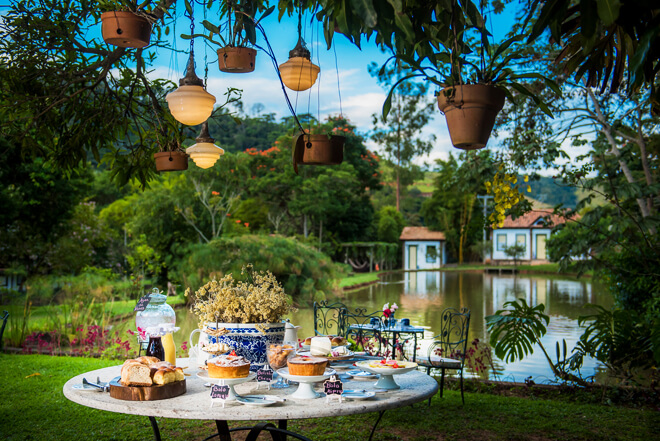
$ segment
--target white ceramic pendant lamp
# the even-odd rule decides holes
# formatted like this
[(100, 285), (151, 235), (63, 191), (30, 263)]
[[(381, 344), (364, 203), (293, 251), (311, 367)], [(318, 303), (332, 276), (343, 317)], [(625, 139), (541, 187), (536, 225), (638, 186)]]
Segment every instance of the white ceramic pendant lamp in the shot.
[(178, 88), (166, 96), (171, 114), (178, 121), (185, 125), (194, 126), (202, 123), (209, 118), (213, 110), (216, 98), (205, 90), (203, 80), (197, 77), (194, 68), (194, 62), (193, 53), (191, 52), (187, 68), (185, 77), (180, 79)]
[(208, 123), (206, 120), (202, 125), (202, 129), (200, 134), (196, 139), (196, 144), (186, 149), (186, 153), (188, 154), (198, 167), (205, 169), (212, 167), (219, 158), (224, 154), (224, 150), (215, 144), (215, 140), (210, 135), (208, 129)]
[(309, 89), (316, 81), (321, 68), (311, 62), (311, 53), (307, 48), (302, 36), (302, 2), (299, 9), (298, 32), (298, 41), (295, 47), (289, 53), (289, 60), (279, 66), (281, 78), (285, 86), (294, 91), (303, 91)]

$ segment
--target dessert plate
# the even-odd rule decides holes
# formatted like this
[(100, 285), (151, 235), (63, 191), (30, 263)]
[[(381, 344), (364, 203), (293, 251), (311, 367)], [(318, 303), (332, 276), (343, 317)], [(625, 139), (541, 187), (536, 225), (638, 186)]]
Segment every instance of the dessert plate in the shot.
[(380, 374), (380, 378), (375, 384), (375, 388), (392, 390), (401, 388), (396, 382), (392, 376), (397, 375), (404, 374), (416, 369), (418, 365), (412, 362), (401, 362), (401, 367), (397, 368), (376, 366), (370, 366), (371, 361), (356, 362), (356, 365), (360, 369), (375, 374)]
[(369, 380), (378, 378), (378, 374), (373, 373), (359, 370), (355, 370), (351, 371), (348, 371), (346, 374), (353, 378), (355, 380)]
[(375, 396), (375, 392), (369, 391), (361, 392), (363, 391), (345, 391), (342, 393), (342, 397), (347, 399), (358, 400), (363, 400), (371, 398)]
[(278, 402), (278, 400), (274, 400), (269, 397), (265, 395), (249, 395), (245, 396), (237, 396), (235, 400), (245, 405), (260, 406), (269, 406), (274, 404)]
[[(333, 356), (325, 356), (321, 355), (316, 357), (326, 358), (330, 361), (344, 360), (352, 358), (354, 356), (354, 352), (350, 351), (351, 350), (346, 350), (346, 353), (341, 355)], [(298, 355), (303, 356), (312, 356), (310, 351), (303, 351), (302, 352), (298, 352)]]

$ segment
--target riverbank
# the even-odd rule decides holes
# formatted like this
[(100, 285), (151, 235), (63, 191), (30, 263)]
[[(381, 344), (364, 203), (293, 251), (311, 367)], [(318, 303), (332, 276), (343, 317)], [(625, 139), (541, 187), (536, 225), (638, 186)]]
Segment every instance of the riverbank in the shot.
[[(654, 439), (660, 429), (660, 412), (651, 408), (632, 408), (590, 403), (583, 398), (573, 401), (565, 392), (551, 399), (540, 395), (525, 396), (497, 394), (471, 386), (469, 381), (463, 407), (458, 390), (446, 390), (443, 399), (436, 393), (429, 408), (426, 402), (385, 413), (374, 436), (374, 441), (489, 440), (513, 440), (532, 439), (536, 441), (557, 440), (623, 440)], [(111, 360), (30, 355), (14, 355), (0, 354), (0, 393), (3, 399), (0, 403), (0, 438), (10, 440), (28, 439), (83, 440), (145, 440), (153, 437), (148, 420), (144, 417), (123, 415), (87, 408), (68, 401), (62, 394), (62, 385), (73, 375), (119, 363)], [(367, 438), (377, 414), (365, 414), (346, 417), (289, 421), (289, 429), (318, 441), (361, 441)], [(204, 423), (192, 420), (158, 419), (163, 439), (201, 439), (215, 432), (214, 422)], [(243, 424), (233, 421), (232, 427)]]
[[(559, 265), (555, 263), (551, 263), (536, 265), (505, 265), (497, 266), (481, 264), (468, 264), (446, 266), (438, 269), (410, 271), (413, 272), (442, 272), (465, 271), (481, 271), (488, 269), (516, 270), (518, 274), (528, 274), (551, 275), (566, 277), (578, 277), (577, 273), (572, 271), (562, 272), (559, 271)], [(360, 273), (351, 275), (340, 280), (337, 286), (344, 291), (349, 291), (361, 288), (378, 282), (383, 275), (394, 273), (401, 273), (407, 271), (399, 268), (398, 270), (380, 271), (368, 273)], [(580, 276), (591, 278), (594, 274), (590, 271)]]

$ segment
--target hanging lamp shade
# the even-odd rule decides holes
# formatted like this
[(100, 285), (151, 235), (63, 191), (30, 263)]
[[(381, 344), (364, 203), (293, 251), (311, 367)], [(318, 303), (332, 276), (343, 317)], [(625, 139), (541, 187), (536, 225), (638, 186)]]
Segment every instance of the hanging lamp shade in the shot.
[(186, 152), (192, 159), (198, 167), (205, 169), (209, 168), (214, 165), (220, 156), (224, 154), (224, 150), (218, 146), (214, 144), (215, 140), (209, 136), (208, 123), (206, 120), (202, 126), (201, 134), (196, 139), (196, 144), (186, 149)]
[(296, 91), (303, 91), (312, 87), (316, 80), (320, 71), (319, 66), (312, 64), (310, 56), (310, 51), (305, 48), (303, 38), (299, 38), (297, 45), (289, 54), (289, 60), (279, 66), (280, 74), (284, 85), (290, 89)]
[(178, 121), (185, 125), (197, 125), (202, 123), (208, 119), (212, 113), (216, 98), (205, 90), (203, 81), (195, 75), (193, 53), (191, 53), (186, 74), (184, 78), (180, 79), (178, 88), (166, 96), (171, 114)]

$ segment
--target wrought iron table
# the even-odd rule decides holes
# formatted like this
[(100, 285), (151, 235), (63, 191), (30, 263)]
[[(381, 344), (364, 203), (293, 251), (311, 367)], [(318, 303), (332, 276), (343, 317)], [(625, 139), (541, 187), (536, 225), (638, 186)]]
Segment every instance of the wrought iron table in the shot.
[[(257, 391), (257, 383), (251, 382), (235, 386), (235, 390), (239, 395), (250, 394), (272, 395), (285, 398), (287, 401), (266, 407), (253, 407), (227, 401), (224, 407), (216, 403), (211, 407), (210, 389), (204, 386), (204, 381), (196, 376), (197, 369), (192, 367), (185, 369), (187, 386), (187, 392), (179, 397), (156, 401), (125, 401), (112, 398), (108, 393), (73, 389), (74, 385), (81, 384), (83, 377), (108, 381), (120, 375), (121, 366), (113, 366), (78, 375), (70, 379), (63, 387), (63, 393), (69, 400), (88, 407), (119, 413), (147, 416), (151, 423), (156, 441), (161, 439), (156, 417), (207, 420), (215, 420), (218, 432), (206, 439), (218, 436), (221, 441), (230, 441), (232, 431), (249, 430), (248, 439), (255, 439), (261, 430), (269, 430), (276, 439), (286, 439), (288, 434), (297, 439), (306, 440), (304, 436), (286, 430), (288, 420), (339, 416), (375, 412), (379, 414), (371, 432), (370, 440), (385, 410), (397, 408), (423, 401), (435, 394), (438, 389), (437, 380), (417, 370), (396, 376), (401, 389), (377, 394), (369, 400), (353, 401), (345, 400), (341, 403), (332, 399), (328, 403), (324, 397), (311, 400), (295, 400), (288, 397), (296, 388), (266, 390), (263, 386)], [(375, 390), (372, 382), (358, 381), (345, 381), (344, 389), (358, 389)], [(250, 427), (229, 428), (227, 421), (261, 421), (256, 426)], [(178, 359), (177, 366), (190, 366), (188, 359)], [(263, 421), (278, 420), (278, 427)]]
[[(385, 339), (392, 348), (393, 359), (396, 354), (396, 342), (403, 335), (412, 335), (414, 340), (413, 354), (412, 361), (416, 361), (416, 354), (418, 334), (424, 335), (425, 329), (420, 327), (416, 327), (408, 325), (403, 325), (400, 321), (393, 325), (386, 325), (381, 322), (376, 324), (372, 323), (366, 324), (356, 324), (348, 326), (348, 334), (355, 333), (370, 333), (378, 335), (387, 335), (386, 339)], [(389, 342), (391, 336), (391, 345)]]

